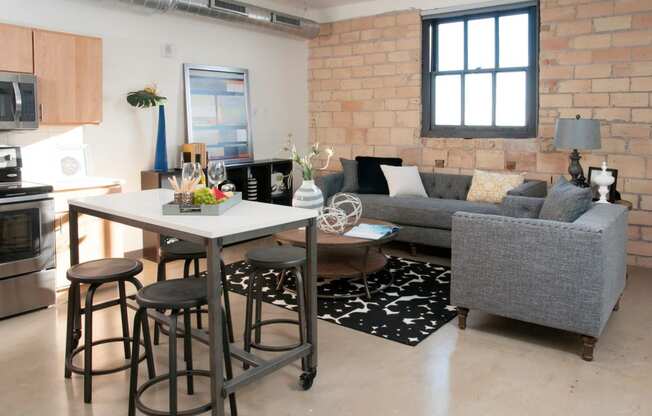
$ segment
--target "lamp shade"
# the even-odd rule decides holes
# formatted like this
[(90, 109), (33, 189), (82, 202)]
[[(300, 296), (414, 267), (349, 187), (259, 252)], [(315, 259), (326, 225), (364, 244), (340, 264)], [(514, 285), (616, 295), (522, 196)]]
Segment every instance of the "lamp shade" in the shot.
[(554, 144), (557, 149), (573, 149), (588, 150), (601, 148), (600, 124), (598, 120), (575, 118), (561, 118), (556, 121)]

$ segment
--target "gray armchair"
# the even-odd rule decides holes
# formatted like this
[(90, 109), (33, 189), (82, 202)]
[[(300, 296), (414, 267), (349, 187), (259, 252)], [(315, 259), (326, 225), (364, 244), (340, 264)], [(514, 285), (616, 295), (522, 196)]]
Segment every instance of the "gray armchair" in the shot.
[(588, 361), (592, 360), (594, 347), (613, 310), (617, 310), (625, 282), (628, 209), (618, 205), (595, 204), (592, 208), (572, 223), (534, 219), (458, 212), (453, 216), (451, 302), (459, 307), (459, 328), (464, 330), (469, 309), (478, 309), (489, 313), (582, 334), (584, 345), (582, 357)]

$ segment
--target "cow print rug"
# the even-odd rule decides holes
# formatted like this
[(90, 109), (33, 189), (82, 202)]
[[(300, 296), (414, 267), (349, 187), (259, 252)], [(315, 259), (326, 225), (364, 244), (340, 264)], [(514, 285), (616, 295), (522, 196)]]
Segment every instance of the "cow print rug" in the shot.
[[(341, 300), (328, 299), (318, 298), (318, 317), (323, 320), (414, 347), (427, 337), (456, 316), (455, 308), (449, 305), (450, 283), (450, 269), (442, 266), (390, 256), (386, 268), (368, 276), (370, 290), (390, 284), (393, 275), (394, 281), (388, 287), (372, 296), (371, 301), (364, 296)], [(293, 291), (294, 283), (292, 276), (288, 276), (285, 286), (280, 293), (276, 291), (276, 280), (280, 273), (271, 269), (264, 274), (263, 300), (268, 303), (291, 310), (296, 311), (296, 296)], [(251, 268), (243, 261), (226, 266), (230, 291), (245, 295)], [(319, 294), (340, 294), (359, 293), (365, 289), (361, 280), (340, 279), (318, 283)]]

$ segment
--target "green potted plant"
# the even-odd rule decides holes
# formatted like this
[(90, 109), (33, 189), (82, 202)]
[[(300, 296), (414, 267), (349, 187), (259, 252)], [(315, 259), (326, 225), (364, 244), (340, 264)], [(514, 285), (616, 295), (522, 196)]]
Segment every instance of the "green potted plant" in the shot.
[[(315, 185), (314, 181), (315, 171), (327, 169), (334, 152), (331, 147), (321, 150), (318, 142), (313, 144), (310, 148), (308, 153), (304, 155), (300, 154), (292, 140), (291, 133), (288, 137), (288, 142), (284, 150), (290, 154), (292, 160), (301, 170), (303, 179), (302, 183), (293, 196), (292, 205), (295, 207), (310, 209), (322, 209), (324, 201), (323, 195), (320, 189)], [(314, 160), (321, 156), (322, 152), (326, 154), (326, 160), (324, 164), (321, 168), (315, 168), (314, 164)]]
[(156, 106), (158, 107), (158, 126), (156, 146), (155, 157), (154, 170), (162, 172), (168, 171), (166, 141), (166, 129), (164, 105), (167, 97), (159, 96), (155, 87), (147, 87), (142, 90), (127, 93), (127, 102), (132, 106), (138, 108), (150, 108)]

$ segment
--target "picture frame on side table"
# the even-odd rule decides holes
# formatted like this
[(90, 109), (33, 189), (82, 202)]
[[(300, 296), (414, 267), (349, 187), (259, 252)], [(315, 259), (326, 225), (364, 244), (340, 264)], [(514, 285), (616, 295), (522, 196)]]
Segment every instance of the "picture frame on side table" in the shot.
[[(595, 201), (599, 199), (598, 186), (594, 184), (592, 179), (594, 175), (598, 175), (601, 171), (601, 167), (592, 167), (594, 166), (588, 168), (588, 173), (587, 180), (592, 190), (593, 194), (593, 200)], [(614, 178), (613, 184), (609, 188), (608, 202), (612, 203), (618, 199), (616, 188), (617, 188), (618, 170), (617, 169), (607, 168), (607, 171), (611, 173)]]

